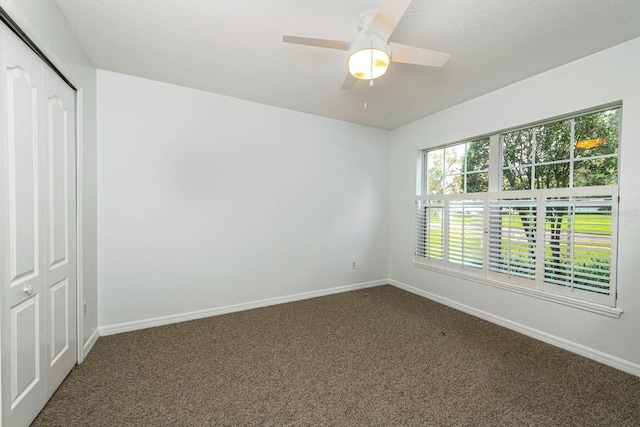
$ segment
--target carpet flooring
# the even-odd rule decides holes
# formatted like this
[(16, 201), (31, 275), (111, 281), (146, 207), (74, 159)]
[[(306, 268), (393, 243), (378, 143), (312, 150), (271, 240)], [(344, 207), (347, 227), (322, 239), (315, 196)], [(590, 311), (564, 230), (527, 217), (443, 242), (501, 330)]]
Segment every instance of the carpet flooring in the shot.
[(393, 287), (383, 286), (99, 338), (84, 363), (73, 370), (32, 425), (37, 426), (640, 426), (640, 378), (625, 373)]

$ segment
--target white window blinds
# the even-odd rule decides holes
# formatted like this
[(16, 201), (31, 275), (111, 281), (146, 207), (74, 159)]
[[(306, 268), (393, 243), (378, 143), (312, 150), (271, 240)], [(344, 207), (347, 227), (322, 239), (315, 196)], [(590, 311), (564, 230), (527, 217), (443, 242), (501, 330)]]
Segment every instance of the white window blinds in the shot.
[(615, 257), (617, 230), (617, 186), (590, 187), (463, 194), (417, 196), (416, 261), (435, 264), (450, 269), (458, 269), (493, 280), (571, 296), (580, 299), (615, 306)]
[(468, 267), (479, 268), (483, 268), (484, 260), (484, 251), (483, 247), (484, 233), (484, 200), (471, 199), (451, 200), (448, 206), (448, 228), (447, 232), (448, 242), (448, 262), (463, 268)]
[(600, 192), (590, 195), (574, 195), (546, 197), (545, 220), (544, 281), (550, 289), (564, 293), (582, 293), (586, 292), (599, 295), (606, 298), (612, 294), (612, 288), (615, 282), (615, 269), (612, 265), (615, 261), (615, 251), (616, 223), (613, 216), (615, 194)]
[(416, 256), (423, 259), (442, 263), (444, 259), (444, 200), (431, 199), (429, 200), (420, 200), (416, 202), (416, 228), (417, 232), (416, 251)]
[(499, 193), (502, 198), (491, 198), (489, 202), (489, 272), (505, 275), (508, 279), (517, 279), (535, 280), (537, 240), (537, 197), (527, 196), (518, 198), (512, 197), (505, 197), (505, 193)]

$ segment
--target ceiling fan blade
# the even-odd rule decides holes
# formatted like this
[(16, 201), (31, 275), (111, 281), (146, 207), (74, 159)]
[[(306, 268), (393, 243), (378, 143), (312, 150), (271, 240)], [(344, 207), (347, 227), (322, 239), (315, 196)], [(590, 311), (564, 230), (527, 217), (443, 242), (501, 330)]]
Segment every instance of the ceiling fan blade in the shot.
[(298, 44), (319, 47), (342, 50), (349, 50), (351, 42), (341, 41), (335, 40), (321, 39), (305, 37), (301, 37), (284, 35), (283, 38), (283, 42), (288, 43)]
[(376, 15), (366, 31), (379, 35), (387, 42), (412, 0), (385, 0), (380, 7)]
[(451, 55), (449, 54), (426, 49), (390, 42), (389, 44), (391, 51), (391, 61), (394, 62), (405, 63), (435, 67), (440, 67), (444, 65)]
[(341, 92), (343, 90), (348, 90), (352, 89), (357, 82), (357, 79), (353, 77), (350, 73), (347, 73), (345, 79), (341, 88)]

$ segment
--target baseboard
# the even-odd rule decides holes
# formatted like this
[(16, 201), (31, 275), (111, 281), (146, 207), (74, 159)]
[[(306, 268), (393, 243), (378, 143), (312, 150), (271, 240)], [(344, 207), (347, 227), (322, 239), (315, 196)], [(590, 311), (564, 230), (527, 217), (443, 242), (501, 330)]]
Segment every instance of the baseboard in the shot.
[(535, 329), (463, 304), (394, 280), (388, 279), (386, 282), (398, 288), (426, 298), (461, 311), (507, 328), (544, 342), (583, 356), (633, 375), (640, 377), (640, 365), (582, 345)]
[(165, 316), (99, 327), (99, 336), (104, 336), (133, 331), (143, 329), (203, 318), (231, 313), (274, 305), (308, 299), (378, 286), (389, 284), (388, 279), (373, 281), (307, 292), (237, 304)]
[(88, 340), (84, 343), (83, 350), (83, 360), (84, 360), (95, 344), (100, 336), (99, 329), (96, 329), (91, 335)]

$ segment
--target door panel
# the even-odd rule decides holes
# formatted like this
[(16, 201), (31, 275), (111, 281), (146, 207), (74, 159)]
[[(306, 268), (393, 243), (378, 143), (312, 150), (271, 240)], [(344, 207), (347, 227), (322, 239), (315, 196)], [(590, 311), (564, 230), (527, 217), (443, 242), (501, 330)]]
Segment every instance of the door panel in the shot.
[(57, 96), (53, 96), (48, 99), (48, 146), (49, 168), (49, 237), (50, 267), (59, 266), (64, 263), (68, 262), (68, 213), (67, 209), (68, 203), (68, 167), (65, 154), (68, 150), (68, 136), (69, 113), (61, 99)]
[(39, 319), (40, 305), (39, 294), (27, 299), (11, 309), (11, 359), (12, 363), (11, 376), (11, 408), (15, 408), (29, 392), (39, 384), (41, 376), (39, 358), (40, 358)]
[(70, 327), (69, 320), (69, 292), (68, 279), (64, 279), (51, 287), (50, 298), (50, 319), (49, 319), (51, 335), (50, 344), (50, 366), (55, 366), (59, 359), (64, 356), (70, 347), (70, 342), (69, 331)]
[(39, 238), (39, 216), (38, 145), (38, 87), (31, 75), (21, 67), (6, 67), (7, 89), (7, 129), (9, 168), (9, 190), (10, 222), (9, 226), (10, 244), (10, 274), (12, 286), (16, 287), (38, 274)]

